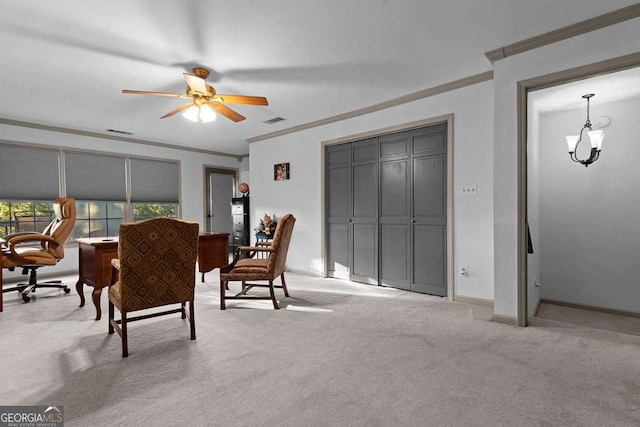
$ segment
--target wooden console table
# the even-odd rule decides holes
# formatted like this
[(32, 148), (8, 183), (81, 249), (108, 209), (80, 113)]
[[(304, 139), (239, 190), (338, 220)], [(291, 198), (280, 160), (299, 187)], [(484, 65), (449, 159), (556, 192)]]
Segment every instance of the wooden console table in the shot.
[[(111, 277), (111, 260), (117, 258), (118, 240), (117, 236), (107, 238), (79, 238), (75, 239), (79, 246), (79, 279), (75, 286), (80, 298), (80, 307), (84, 307), (85, 301), (83, 290), (83, 283), (93, 287), (92, 298), (96, 311), (96, 320), (100, 320), (101, 316), (100, 299), (103, 288), (109, 285)], [(228, 245), (229, 233), (220, 233), (200, 232), (198, 248), (198, 270), (202, 275), (203, 283), (205, 273), (228, 264)]]

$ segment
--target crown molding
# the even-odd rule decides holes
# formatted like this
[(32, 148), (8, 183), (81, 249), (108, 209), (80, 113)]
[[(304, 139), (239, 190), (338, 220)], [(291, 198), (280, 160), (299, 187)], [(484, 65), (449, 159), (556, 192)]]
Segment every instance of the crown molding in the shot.
[(111, 135), (94, 132), (54, 126), (10, 119), (0, 117), (0, 124), (48, 131), (97, 138), (140, 144), (164, 148), (214, 155), (218, 156), (235, 158), (239, 161), (250, 155), (248, 153), (239, 155), (191, 147), (182, 146), (171, 144), (122, 136)]
[(252, 143), (321, 126), (332, 123), (352, 118), (415, 101), (476, 84), (493, 79), (493, 70), (481, 73), (425, 89), (395, 98), (387, 101), (337, 115), (299, 125), (269, 133), (246, 139), (247, 142)]
[(640, 2), (624, 8), (623, 8), (561, 28), (486, 52), (485, 55), (491, 63), (512, 56), (547, 45), (590, 32), (602, 28), (640, 17)]

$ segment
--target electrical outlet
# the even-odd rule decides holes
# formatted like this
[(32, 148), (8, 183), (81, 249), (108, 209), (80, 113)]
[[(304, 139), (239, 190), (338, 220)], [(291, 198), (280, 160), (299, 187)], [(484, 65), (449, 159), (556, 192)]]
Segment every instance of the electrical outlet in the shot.
[(464, 267), (460, 267), (459, 273), (460, 277), (465, 277), (465, 278), (469, 277), (469, 267), (467, 266), (462, 266)]
[(477, 194), (477, 185), (470, 185), (466, 186), (462, 186), (461, 189), (461, 195), (466, 196), (476, 196)]

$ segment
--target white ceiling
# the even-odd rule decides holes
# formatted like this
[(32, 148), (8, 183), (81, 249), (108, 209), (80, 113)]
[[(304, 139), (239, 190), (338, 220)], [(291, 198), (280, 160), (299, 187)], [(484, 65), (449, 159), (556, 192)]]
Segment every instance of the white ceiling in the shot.
[[(218, 0), (58, 0), (54, 1), (0, 0), (0, 118), (10, 119), (108, 134), (106, 128), (132, 132), (135, 138), (235, 154), (249, 153), (246, 139), (383, 102), (396, 97), (492, 69), (484, 52), (633, 4), (636, 0), (481, 0), (321, 0), (224, 1)], [(122, 89), (185, 92), (182, 74), (197, 65), (213, 70), (208, 82), (220, 93), (263, 96), (269, 98), (269, 107), (231, 106), (248, 119), (236, 124), (220, 116), (216, 122), (205, 124), (192, 123), (178, 115), (160, 121), (160, 117), (181, 103), (180, 99), (121, 94)], [(287, 120), (270, 126), (262, 122), (280, 116)]]
[(590, 101), (592, 106), (596, 103), (601, 104), (640, 97), (640, 67), (586, 79), (531, 92), (528, 99), (531, 108), (540, 113), (545, 113), (576, 108), (586, 108), (586, 102), (581, 96), (592, 93), (596, 95)]

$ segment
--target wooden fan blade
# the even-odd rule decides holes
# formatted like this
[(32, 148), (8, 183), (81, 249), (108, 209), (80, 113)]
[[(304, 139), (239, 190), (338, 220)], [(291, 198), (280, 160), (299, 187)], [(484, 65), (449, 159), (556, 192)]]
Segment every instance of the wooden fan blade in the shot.
[(219, 98), (222, 102), (234, 104), (241, 104), (254, 105), (267, 106), (269, 101), (264, 97), (255, 96), (251, 96), (229, 95), (217, 94), (215, 98)]
[(209, 94), (206, 84), (205, 80), (199, 77), (191, 75), (187, 73), (183, 73), (184, 77), (192, 91), (197, 92), (203, 95)]
[(189, 98), (191, 97), (185, 94), (174, 93), (158, 92), (147, 91), (127, 90), (122, 90), (122, 93), (129, 94), (151, 95), (156, 96), (176, 97), (179, 98)]
[(170, 117), (193, 105), (192, 101), (179, 106), (173, 110), (161, 117), (161, 119), (165, 118)]
[(213, 101), (209, 103), (217, 112), (223, 115), (233, 121), (237, 122), (247, 119), (235, 111), (218, 102)]

